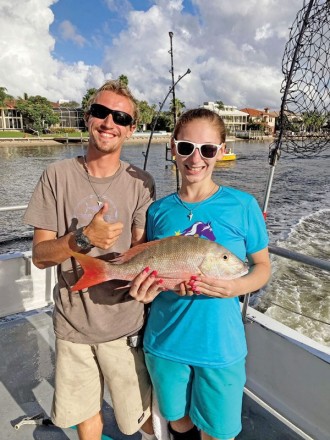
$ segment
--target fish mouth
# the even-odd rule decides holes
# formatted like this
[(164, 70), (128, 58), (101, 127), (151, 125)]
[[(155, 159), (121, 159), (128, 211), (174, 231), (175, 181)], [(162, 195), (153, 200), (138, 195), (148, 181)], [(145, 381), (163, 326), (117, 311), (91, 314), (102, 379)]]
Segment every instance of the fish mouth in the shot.
[(230, 275), (230, 278), (227, 279), (236, 279), (248, 274), (249, 272), (249, 268), (245, 267), (247, 268), (245, 268), (241, 271), (238, 273), (234, 275)]

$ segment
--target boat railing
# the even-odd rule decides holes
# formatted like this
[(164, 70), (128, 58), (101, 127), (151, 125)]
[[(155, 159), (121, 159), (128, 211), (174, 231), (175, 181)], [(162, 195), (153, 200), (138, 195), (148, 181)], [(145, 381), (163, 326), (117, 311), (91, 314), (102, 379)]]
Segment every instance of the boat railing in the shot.
[[(330, 272), (330, 261), (325, 260), (317, 258), (280, 247), (272, 245), (269, 245), (269, 250), (270, 254), (276, 255), (290, 260), (300, 262), (306, 265), (317, 268), (324, 271)], [(251, 294), (246, 294), (244, 298), (242, 310), (242, 316), (245, 323), (246, 321), (247, 311)]]
[(14, 205), (16, 206), (0, 207), (0, 212), (16, 211), (20, 210), (24, 210), (26, 209), (28, 205)]
[[(325, 260), (317, 258), (290, 250), (280, 247), (272, 245), (269, 245), (269, 252), (274, 255), (294, 261), (300, 262), (309, 266), (314, 267), (320, 269), (324, 271), (330, 272), (330, 261)], [(0, 207), (0, 213), (3, 212), (23, 210), (27, 209), (27, 205), (14, 205), (16, 206)], [(247, 311), (251, 294), (246, 294), (244, 298), (242, 309), (242, 316), (244, 321), (246, 321)]]

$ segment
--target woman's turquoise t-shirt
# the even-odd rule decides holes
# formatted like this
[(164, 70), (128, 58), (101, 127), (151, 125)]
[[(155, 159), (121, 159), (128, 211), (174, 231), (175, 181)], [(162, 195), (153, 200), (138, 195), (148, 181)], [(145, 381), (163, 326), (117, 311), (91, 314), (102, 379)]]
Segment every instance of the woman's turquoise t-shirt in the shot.
[[(238, 298), (212, 298), (200, 294), (182, 298), (172, 291), (166, 291), (159, 294), (152, 303), (144, 337), (144, 347), (147, 352), (168, 359), (196, 366), (225, 367), (237, 362), (245, 357), (247, 353), (246, 341)], [(224, 246), (241, 259), (245, 260), (247, 256), (263, 249), (269, 244), (264, 218), (255, 198), (249, 194), (229, 187), (221, 187), (212, 197), (200, 203), (184, 203), (194, 215), (190, 221), (188, 217), (189, 211), (182, 204), (176, 192), (153, 203), (149, 208), (147, 222), (147, 233), (148, 241), (175, 235), (197, 235), (205, 239), (210, 239)]]

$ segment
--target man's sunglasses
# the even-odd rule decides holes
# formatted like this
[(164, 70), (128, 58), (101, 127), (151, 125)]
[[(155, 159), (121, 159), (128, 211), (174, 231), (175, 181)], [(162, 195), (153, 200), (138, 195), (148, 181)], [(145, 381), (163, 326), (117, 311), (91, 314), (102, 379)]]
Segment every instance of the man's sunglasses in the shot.
[(175, 145), (177, 154), (181, 156), (187, 157), (193, 154), (197, 147), (201, 156), (205, 159), (209, 159), (214, 158), (217, 154), (222, 145), (216, 144), (211, 144), (205, 143), (201, 144), (195, 143), (188, 141), (178, 140), (174, 140)]
[(99, 119), (104, 119), (110, 114), (112, 115), (114, 123), (123, 126), (127, 126), (133, 124), (134, 120), (132, 116), (127, 113), (123, 112), (124, 111), (113, 110), (103, 105), (94, 103), (95, 104), (91, 104), (89, 111), (90, 115)]

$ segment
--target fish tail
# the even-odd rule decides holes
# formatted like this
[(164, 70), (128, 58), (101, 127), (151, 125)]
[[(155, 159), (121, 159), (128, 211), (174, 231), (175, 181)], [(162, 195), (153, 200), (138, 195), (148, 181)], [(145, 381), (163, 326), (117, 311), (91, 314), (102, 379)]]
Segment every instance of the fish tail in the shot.
[(78, 261), (82, 268), (84, 272), (80, 279), (72, 286), (71, 291), (78, 291), (106, 281), (110, 280), (108, 268), (110, 264), (103, 260), (78, 253), (72, 252), (72, 256)]

